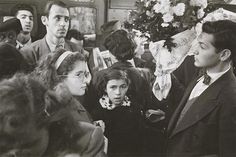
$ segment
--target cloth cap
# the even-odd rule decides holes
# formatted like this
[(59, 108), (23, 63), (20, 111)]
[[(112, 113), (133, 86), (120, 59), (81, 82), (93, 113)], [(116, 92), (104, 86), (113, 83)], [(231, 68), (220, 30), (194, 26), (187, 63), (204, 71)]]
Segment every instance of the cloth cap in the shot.
[(12, 19), (9, 19), (1, 23), (0, 24), (0, 32), (5, 32), (11, 30), (15, 30), (17, 35), (18, 33), (19, 35), (19, 33), (22, 29), (21, 23), (19, 19), (15, 18), (10, 18)]

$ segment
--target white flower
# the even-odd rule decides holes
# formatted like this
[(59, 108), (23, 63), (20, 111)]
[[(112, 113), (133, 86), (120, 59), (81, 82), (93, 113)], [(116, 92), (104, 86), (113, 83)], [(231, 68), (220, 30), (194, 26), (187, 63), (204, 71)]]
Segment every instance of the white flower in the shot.
[(178, 3), (177, 5), (173, 7), (173, 11), (175, 15), (179, 16), (183, 16), (185, 11), (185, 4), (183, 3)]
[(201, 10), (200, 8), (197, 12), (197, 18), (199, 19), (203, 17), (205, 13), (204, 11), (205, 10), (201, 8)]
[(153, 10), (157, 13), (161, 13), (164, 14), (169, 12), (170, 10), (170, 1), (168, 0), (159, 0), (161, 1), (157, 1), (157, 3), (153, 6)]
[(147, 16), (152, 17), (154, 16), (154, 14), (148, 10), (147, 9), (146, 14)]
[(147, 33), (144, 33), (145, 36), (149, 38), (150, 38), (150, 34), (146, 32)]
[(148, 0), (145, 4), (145, 7), (148, 7), (151, 2), (149, 1)]
[(174, 22), (172, 23), (173, 27), (179, 27), (180, 26), (180, 22)]
[(205, 8), (206, 8), (208, 4), (207, 5), (207, 0), (190, 0), (190, 5), (193, 6), (198, 6), (204, 9)]
[(163, 19), (165, 23), (171, 22), (174, 18), (172, 14), (168, 13), (167, 13), (163, 15), (162, 19)]
[(169, 23), (162, 23), (161, 26), (164, 27), (168, 27), (169, 25)]

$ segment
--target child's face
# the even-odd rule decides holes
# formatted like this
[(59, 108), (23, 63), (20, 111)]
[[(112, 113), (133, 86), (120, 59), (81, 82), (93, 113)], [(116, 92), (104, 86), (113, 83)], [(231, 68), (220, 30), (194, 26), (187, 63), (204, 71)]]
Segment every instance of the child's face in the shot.
[(115, 105), (120, 105), (123, 101), (127, 92), (128, 88), (128, 85), (126, 81), (121, 79), (111, 79), (113, 80), (109, 80), (106, 87), (106, 91), (109, 98), (111, 102)]

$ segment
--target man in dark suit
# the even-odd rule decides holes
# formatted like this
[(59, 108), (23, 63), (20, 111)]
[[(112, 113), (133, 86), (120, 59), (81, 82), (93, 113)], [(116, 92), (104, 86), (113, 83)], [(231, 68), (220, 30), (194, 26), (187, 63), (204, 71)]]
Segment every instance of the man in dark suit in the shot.
[(202, 27), (203, 32), (201, 34), (198, 38), (198, 48), (194, 54), (194, 66), (205, 69), (205, 74), (196, 79), (189, 84), (181, 101), (171, 118), (167, 129), (168, 135), (166, 153), (168, 157), (187, 157), (198, 156), (211, 157), (215, 156), (232, 157), (236, 157), (236, 151), (235, 147), (236, 141), (236, 79), (233, 73), (232, 65), (234, 65), (236, 54), (236, 23), (228, 20), (219, 20), (221, 21), (209, 22), (204, 23)]

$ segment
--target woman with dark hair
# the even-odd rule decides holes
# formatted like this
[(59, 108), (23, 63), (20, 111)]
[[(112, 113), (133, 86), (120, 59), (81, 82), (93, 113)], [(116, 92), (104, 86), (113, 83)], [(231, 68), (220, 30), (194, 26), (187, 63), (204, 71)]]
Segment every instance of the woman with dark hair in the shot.
[(66, 157), (70, 155), (77, 157), (103, 157), (103, 137), (102, 130), (98, 127), (96, 127), (89, 123), (83, 122), (79, 122), (71, 115), (74, 111), (68, 99), (59, 93), (56, 93), (45, 88), (40, 81), (28, 76), (22, 75), (17, 75), (10, 79), (0, 82), (0, 127), (1, 125), (0, 134), (0, 156), (3, 157), (15, 156), (24, 157)]
[(65, 51), (64, 49), (58, 49), (56, 50), (41, 61), (39, 65), (32, 74), (42, 80), (46, 84), (49, 89), (53, 89), (57, 87), (58, 86), (62, 86), (68, 91), (65, 94), (69, 96), (73, 95), (71, 103), (75, 104), (75, 107), (78, 112), (77, 117), (78, 115), (78, 120), (82, 120), (87, 122), (91, 122), (92, 121), (86, 110), (76, 98), (78, 97), (82, 97), (85, 93), (87, 86), (91, 79), (91, 76), (87, 66), (85, 56), (78, 52)]
[(143, 140), (143, 128), (141, 106), (140, 104), (129, 91), (130, 81), (126, 72), (122, 70), (114, 69), (108, 69), (104, 75), (103, 79), (97, 87), (96, 90), (100, 98), (97, 103), (93, 114), (96, 120), (102, 120), (105, 125), (105, 130), (104, 134), (108, 139), (108, 156), (111, 157), (121, 157), (136, 156), (141, 155)]

